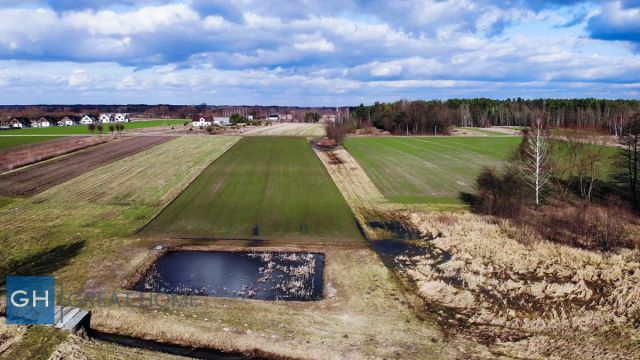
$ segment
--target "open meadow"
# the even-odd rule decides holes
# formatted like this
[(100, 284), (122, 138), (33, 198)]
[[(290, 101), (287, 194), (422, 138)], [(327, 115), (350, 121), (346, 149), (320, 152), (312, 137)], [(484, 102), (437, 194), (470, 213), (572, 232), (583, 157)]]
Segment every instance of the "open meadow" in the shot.
[(322, 238), (330, 240), (362, 240), (353, 215), (346, 203), (307, 141), (301, 137), (246, 137), (211, 165), (173, 202), (143, 229), (142, 233), (148, 235), (169, 235), (179, 237), (230, 238)]
[(475, 178), (485, 166), (499, 168), (521, 141), (520, 137), (352, 137), (345, 139), (345, 147), (352, 156), (356, 158), (367, 174), (389, 201), (406, 204), (423, 203), (441, 205), (452, 205), (461, 204), (460, 193), (474, 193)]

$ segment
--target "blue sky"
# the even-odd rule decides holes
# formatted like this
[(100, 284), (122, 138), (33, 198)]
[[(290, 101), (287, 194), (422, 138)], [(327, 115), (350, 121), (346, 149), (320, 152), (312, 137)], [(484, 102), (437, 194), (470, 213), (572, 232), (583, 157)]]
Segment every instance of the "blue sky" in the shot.
[(640, 98), (640, 0), (600, 1), (447, 0), (403, 1), (336, 0), (288, 2), (265, 0), (113, 0), (0, 0), (0, 104), (81, 103), (263, 104), (313, 106), (352, 105), (401, 99), (443, 99), (455, 97), (553, 97)]

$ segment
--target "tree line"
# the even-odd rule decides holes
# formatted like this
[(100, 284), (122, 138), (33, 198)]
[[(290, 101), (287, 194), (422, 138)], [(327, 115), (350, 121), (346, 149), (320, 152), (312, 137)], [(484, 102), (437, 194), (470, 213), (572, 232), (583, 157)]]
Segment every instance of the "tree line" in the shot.
[(535, 119), (541, 119), (546, 126), (556, 128), (585, 128), (602, 130), (618, 135), (633, 115), (640, 112), (640, 100), (574, 99), (538, 99), (528, 100), (520, 98), (500, 100), (483, 98), (473, 99), (450, 99), (445, 101), (435, 100), (417, 100), (413, 101), (401, 100), (389, 103), (376, 102), (372, 105), (360, 105), (351, 109), (349, 121), (354, 123), (356, 127), (373, 126), (397, 135), (436, 134), (447, 134), (452, 126), (469, 127), (512, 126), (530, 126)]

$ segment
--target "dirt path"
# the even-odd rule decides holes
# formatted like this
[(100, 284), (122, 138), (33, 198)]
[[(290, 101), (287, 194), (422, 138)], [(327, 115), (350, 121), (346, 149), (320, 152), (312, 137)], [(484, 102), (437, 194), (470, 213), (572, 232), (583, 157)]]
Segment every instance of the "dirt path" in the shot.
[(0, 196), (29, 196), (40, 192), (101, 166), (118, 160), (151, 147), (170, 140), (174, 138), (165, 136), (157, 137), (147, 137), (128, 138), (93, 147), (87, 150), (52, 160), (0, 175)]

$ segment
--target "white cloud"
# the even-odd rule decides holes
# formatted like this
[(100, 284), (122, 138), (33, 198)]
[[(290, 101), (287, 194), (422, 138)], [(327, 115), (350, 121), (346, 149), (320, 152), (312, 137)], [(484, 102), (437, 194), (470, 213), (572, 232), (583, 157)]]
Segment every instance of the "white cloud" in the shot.
[(77, 70), (73, 70), (72, 74), (68, 77), (68, 86), (71, 87), (75, 87), (77, 88), (86, 86), (89, 82), (89, 76), (85, 70), (83, 69), (75, 69)]

